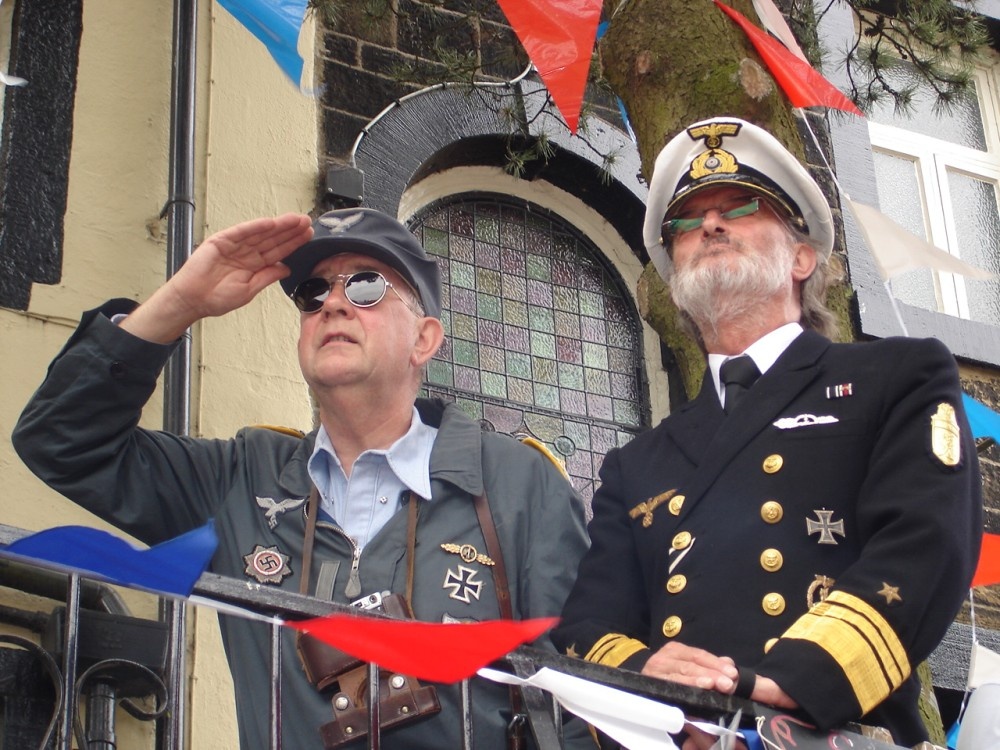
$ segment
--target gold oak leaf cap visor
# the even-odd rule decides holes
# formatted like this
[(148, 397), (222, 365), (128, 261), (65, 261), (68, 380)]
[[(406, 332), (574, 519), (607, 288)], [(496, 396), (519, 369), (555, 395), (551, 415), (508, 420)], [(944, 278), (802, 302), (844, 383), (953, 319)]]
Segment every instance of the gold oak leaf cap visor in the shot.
[(831, 256), (834, 242), (834, 229), (832, 213), (824, 194), (805, 168), (774, 136), (756, 125), (735, 117), (716, 117), (690, 125), (668, 142), (656, 159), (648, 196), (643, 233), (645, 246), (657, 270), (665, 280), (672, 272), (672, 263), (662, 235), (662, 223), (692, 195), (709, 187), (740, 186), (768, 198), (785, 209), (807, 235), (823, 262)]

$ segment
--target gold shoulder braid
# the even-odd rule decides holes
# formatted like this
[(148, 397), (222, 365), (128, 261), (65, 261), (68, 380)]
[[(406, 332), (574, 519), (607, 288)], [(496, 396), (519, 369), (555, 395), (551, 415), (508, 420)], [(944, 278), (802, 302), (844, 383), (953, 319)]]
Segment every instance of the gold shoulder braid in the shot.
[(256, 424), (249, 426), (256, 429), (264, 429), (272, 431), (292, 437), (300, 438), (304, 438), (306, 433), (300, 430), (291, 427), (265, 424)]

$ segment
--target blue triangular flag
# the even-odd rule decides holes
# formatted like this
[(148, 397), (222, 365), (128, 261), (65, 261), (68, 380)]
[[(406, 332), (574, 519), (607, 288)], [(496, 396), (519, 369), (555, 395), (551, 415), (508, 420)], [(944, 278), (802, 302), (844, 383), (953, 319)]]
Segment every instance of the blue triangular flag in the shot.
[(134, 548), (123, 540), (104, 531), (82, 526), (66, 526), (49, 529), (27, 536), (0, 549), (0, 555), (9, 555), (49, 564), (117, 584), (185, 597), (189, 596), (197, 580), (207, 567), (218, 543), (213, 522), (145, 550)]
[(974, 438), (992, 437), (1000, 443), (1000, 415), (985, 405), (977, 401), (966, 394), (963, 394), (963, 403)]
[(960, 729), (960, 722), (956, 720), (947, 733), (946, 737), (948, 750), (956, 750), (957, 746), (958, 737)]
[(254, 35), (259, 40), (263, 43), (279, 66), (297, 86), (301, 85), (303, 61), (297, 50), (298, 39), (303, 22), (308, 0), (218, 0), (220, 4)]

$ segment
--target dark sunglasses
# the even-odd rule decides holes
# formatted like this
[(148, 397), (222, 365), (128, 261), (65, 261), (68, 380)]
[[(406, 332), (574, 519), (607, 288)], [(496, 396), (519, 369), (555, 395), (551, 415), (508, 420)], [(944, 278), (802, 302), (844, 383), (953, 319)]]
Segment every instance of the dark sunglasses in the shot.
[(387, 289), (391, 289), (412, 310), (413, 306), (381, 273), (374, 271), (362, 271), (348, 274), (338, 274), (329, 279), (321, 277), (312, 277), (301, 282), (291, 294), (291, 298), (298, 309), (304, 313), (314, 313), (320, 311), (338, 281), (343, 281), (346, 299), (353, 305), (362, 308), (367, 308), (376, 305), (385, 297)]

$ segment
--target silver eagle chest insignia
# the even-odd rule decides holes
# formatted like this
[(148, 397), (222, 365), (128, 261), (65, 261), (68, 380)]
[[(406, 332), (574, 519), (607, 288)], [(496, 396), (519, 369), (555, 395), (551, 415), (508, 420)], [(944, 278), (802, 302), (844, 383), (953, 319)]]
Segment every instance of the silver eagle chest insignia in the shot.
[(302, 506), (306, 498), (291, 498), (277, 501), (269, 497), (259, 497), (255, 496), (256, 503), (261, 508), (265, 510), (265, 517), (267, 520), (269, 529), (274, 529), (277, 525), (279, 520), (278, 516), (288, 511), (294, 510)]

